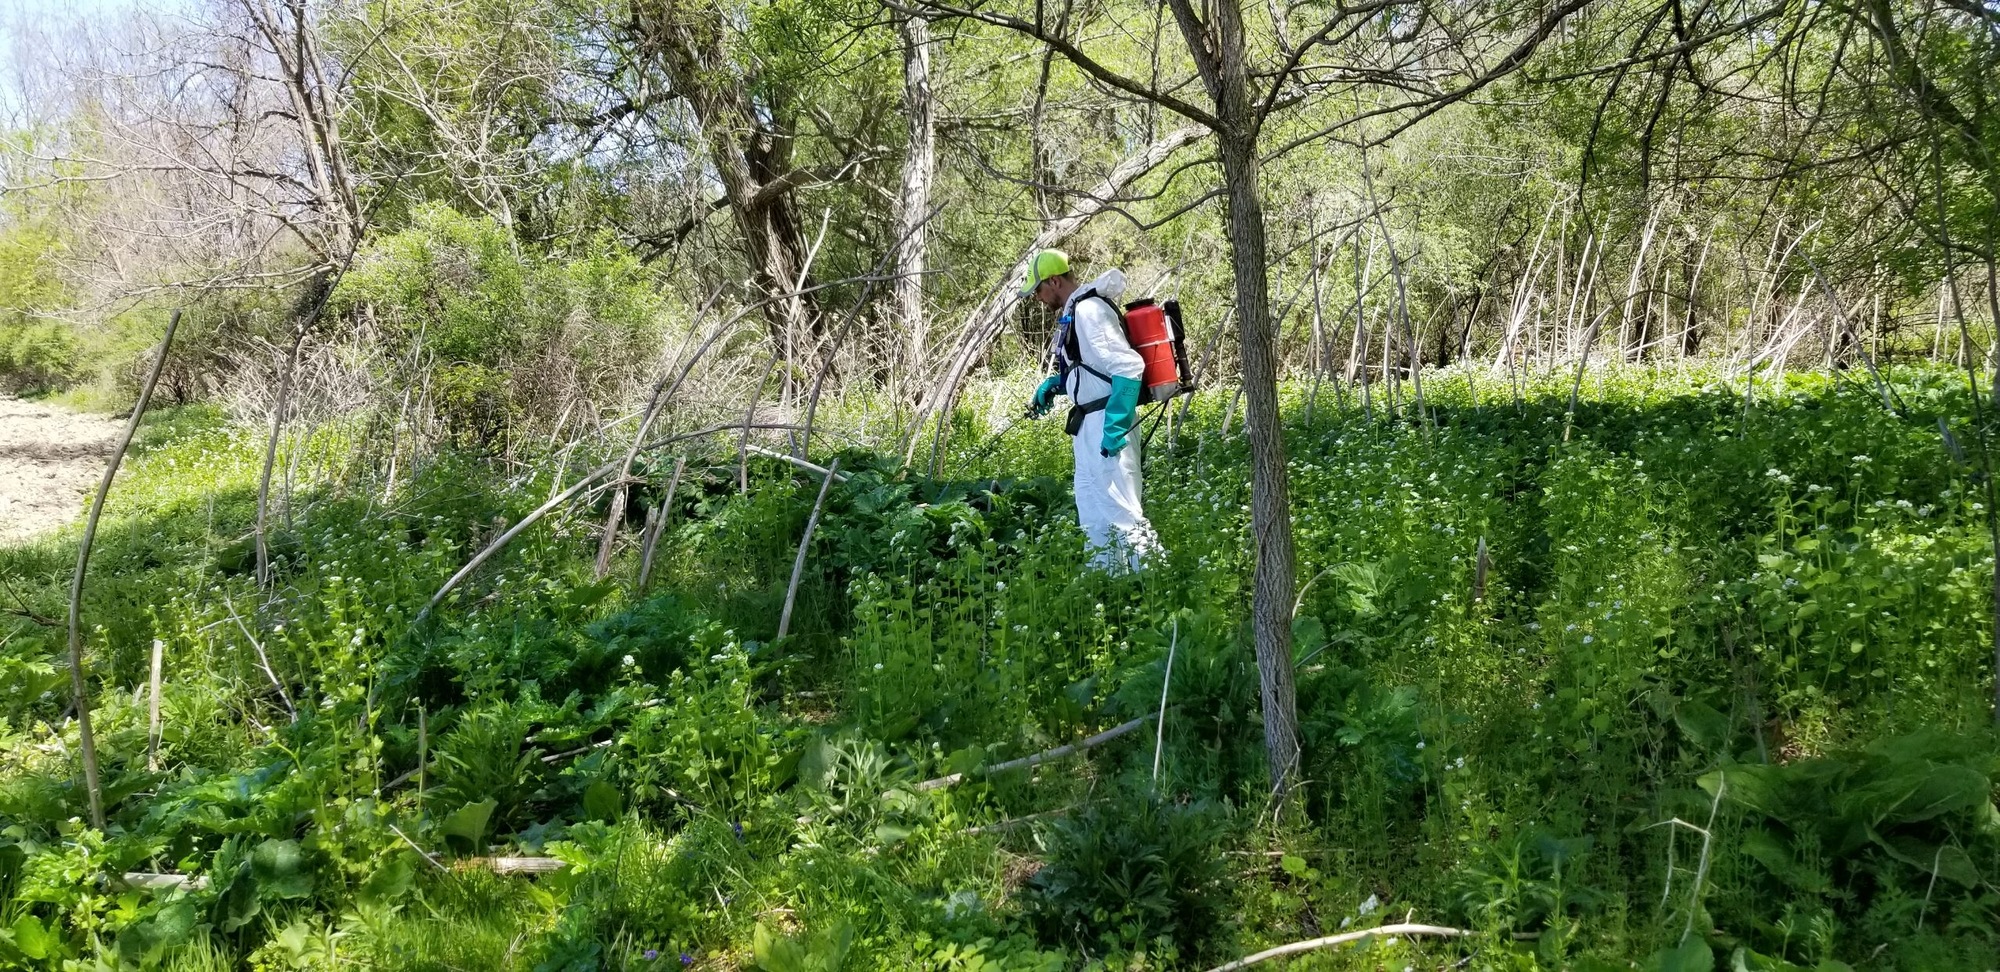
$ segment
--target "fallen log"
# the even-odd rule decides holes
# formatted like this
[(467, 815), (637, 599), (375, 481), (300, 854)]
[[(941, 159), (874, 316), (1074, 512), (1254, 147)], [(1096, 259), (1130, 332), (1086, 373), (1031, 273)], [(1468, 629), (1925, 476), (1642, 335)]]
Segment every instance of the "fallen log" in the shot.
[[(992, 775), (1016, 769), (1030, 768), (1089, 750), (1127, 734), (1154, 720), (1156, 716), (1149, 715), (1139, 717), (1075, 743), (1067, 744), (1033, 755), (996, 764), (974, 771), (970, 775)], [(917, 791), (925, 791), (957, 785), (968, 778), (968, 773), (956, 773), (946, 776), (924, 781), (916, 785)]]

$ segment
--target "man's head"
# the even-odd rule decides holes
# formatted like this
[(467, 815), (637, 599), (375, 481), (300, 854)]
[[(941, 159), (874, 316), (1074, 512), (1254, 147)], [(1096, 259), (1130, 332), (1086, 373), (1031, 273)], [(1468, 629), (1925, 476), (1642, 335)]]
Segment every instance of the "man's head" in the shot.
[(1031, 297), (1052, 310), (1060, 309), (1075, 291), (1076, 283), (1071, 276), (1068, 257), (1062, 250), (1044, 249), (1036, 253), (1030, 261), (1029, 273), (1021, 295)]

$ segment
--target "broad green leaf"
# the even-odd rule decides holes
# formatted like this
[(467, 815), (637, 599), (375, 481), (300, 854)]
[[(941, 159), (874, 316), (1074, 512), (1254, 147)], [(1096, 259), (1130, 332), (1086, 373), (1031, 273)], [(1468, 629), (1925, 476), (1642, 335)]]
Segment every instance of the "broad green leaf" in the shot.
[(758, 967), (766, 972), (811, 972), (807, 963), (807, 954), (803, 946), (795, 940), (771, 931), (768, 927), (760, 923), (753, 934), (753, 957)]
[(623, 799), (617, 788), (604, 781), (590, 783), (583, 795), (583, 806), (585, 814), (591, 819), (614, 823), (622, 813)]
[(364, 882), (358, 893), (358, 898), (364, 903), (373, 907), (387, 907), (408, 892), (414, 883), (414, 866), (407, 855), (397, 854), (380, 867)]
[(24, 914), (17, 919), (11, 927), (14, 945), (30, 958), (39, 960), (51, 957), (59, 944), (57, 936), (44, 927), (41, 921), (33, 915)]
[(1715, 962), (1713, 951), (1706, 942), (1698, 939), (1691, 939), (1678, 947), (1662, 949), (1647, 957), (1641, 964), (1641, 968), (1647, 972), (1714, 972)]
[(448, 839), (455, 838), (465, 843), (471, 850), (476, 851), (481, 848), (488, 823), (493, 812), (497, 807), (497, 800), (490, 797), (479, 802), (466, 805), (448, 815), (441, 825), (441, 829)]
[(1723, 714), (1705, 703), (1687, 699), (1677, 706), (1674, 713), (1675, 723), (1696, 747), (1703, 750), (1713, 750), (1727, 742), (1729, 733), (1728, 718)]
[(312, 876), (305, 863), (303, 854), (297, 841), (268, 839), (257, 845), (251, 856), (251, 872), (257, 883), (260, 894), (277, 899), (289, 899), (305, 897), (312, 892)]

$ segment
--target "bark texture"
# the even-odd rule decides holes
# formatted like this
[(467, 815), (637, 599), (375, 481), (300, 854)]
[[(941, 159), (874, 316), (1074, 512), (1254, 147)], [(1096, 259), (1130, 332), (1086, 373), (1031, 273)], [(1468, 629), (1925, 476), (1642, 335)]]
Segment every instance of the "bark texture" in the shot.
[(895, 317), (908, 341), (908, 359), (903, 370), (904, 377), (920, 374), (928, 351), (927, 320), (923, 305), (923, 288), (928, 238), (927, 227), (934, 170), (936, 163), (934, 106), (931, 83), (929, 25), (923, 18), (900, 16), (898, 25), (904, 59), (904, 94), (908, 147), (901, 175), (896, 225), (896, 277), (891, 291)]
[(805, 272), (805, 244), (790, 192), (807, 176), (794, 165), (793, 107), (775, 93), (760, 101), (750, 95), (753, 85), (736, 69), (729, 55), (726, 28), (720, 8), (706, 0), (642, 0), (634, 5), (634, 24), (642, 49), (657, 64), (697, 118), (703, 147), (722, 187), (724, 199), (738, 228), (753, 299), (768, 299), (763, 311), (774, 341), (788, 362), (804, 359), (818, 320), (812, 300), (801, 292), (811, 285)]

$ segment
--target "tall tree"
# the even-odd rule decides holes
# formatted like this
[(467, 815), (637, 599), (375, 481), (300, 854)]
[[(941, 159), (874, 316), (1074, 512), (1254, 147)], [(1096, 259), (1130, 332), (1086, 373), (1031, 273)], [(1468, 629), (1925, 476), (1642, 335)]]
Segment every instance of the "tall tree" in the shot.
[(923, 303), (931, 187), (936, 161), (935, 136), (935, 106), (931, 77), (930, 34), (928, 22), (919, 17), (897, 15), (897, 27), (903, 50), (904, 98), (908, 142), (897, 201), (895, 235), (897, 276), (891, 288), (895, 322), (902, 328), (909, 352), (902, 373), (912, 377), (924, 362), (928, 344), (927, 319)]
[(724, 10), (713, 0), (639, 0), (632, 5), (633, 27), (641, 48), (666, 75), (676, 93), (688, 103), (700, 125), (700, 137), (738, 229), (752, 289), (769, 301), (764, 312), (775, 342), (787, 360), (803, 359), (805, 349), (797, 346), (818, 328), (814, 302), (806, 293), (806, 244), (790, 192), (810, 175), (794, 165), (797, 107), (780, 91), (766, 90), (761, 98), (752, 95), (761, 87), (732, 59)]

